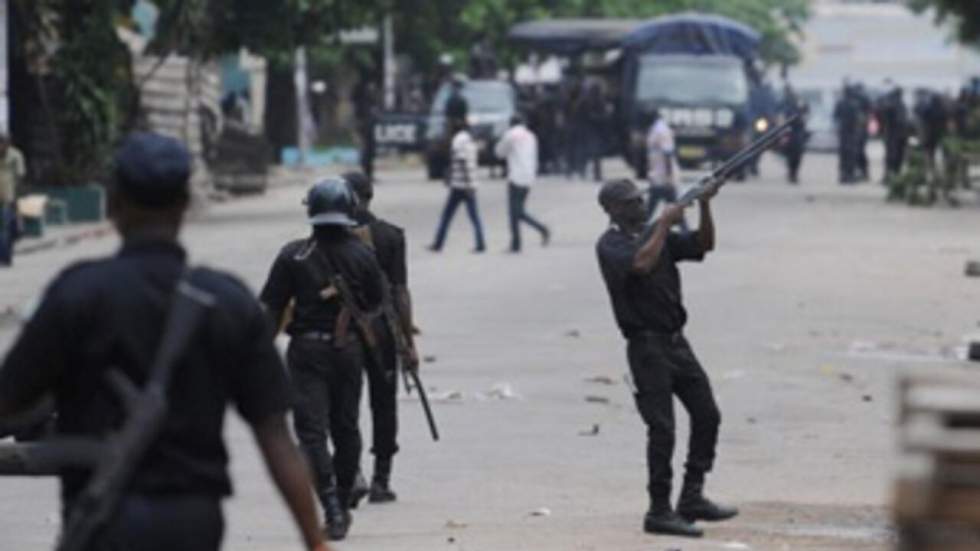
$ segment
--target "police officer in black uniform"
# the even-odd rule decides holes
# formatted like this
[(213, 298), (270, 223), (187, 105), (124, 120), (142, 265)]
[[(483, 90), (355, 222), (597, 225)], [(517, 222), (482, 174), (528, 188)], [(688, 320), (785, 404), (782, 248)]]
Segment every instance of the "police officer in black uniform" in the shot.
[[(467, 100), (463, 94), (464, 82), (462, 77), (456, 76), (451, 80), (451, 90), (445, 106), (445, 113), (447, 118), (446, 123), (447, 128), (451, 128), (458, 124), (466, 123), (469, 110), (469, 105)], [(451, 134), (448, 136), (451, 142)]]
[(851, 85), (845, 85), (841, 97), (835, 105), (833, 115), (837, 128), (838, 139), (839, 175), (839, 183), (846, 185), (856, 183), (857, 179), (858, 158), (860, 141), (860, 106), (854, 96)]
[[(362, 173), (352, 172), (344, 175), (344, 179), (350, 184), (358, 198), (358, 207), (354, 217), (359, 226), (353, 231), (375, 254), (384, 276), (386, 295), (384, 299), (399, 319), (392, 320), (394, 327), (405, 338), (406, 350), (397, 350), (394, 337), (384, 317), (377, 317), (374, 328), (378, 341), (378, 354), (370, 356), (366, 365), (372, 422), (373, 439), (371, 451), (375, 457), (373, 474), (368, 495), (369, 502), (382, 503), (396, 500), (397, 496), (390, 488), (390, 481), (393, 457), (398, 451), (397, 439), (398, 423), (397, 417), (398, 361), (403, 362), (404, 369), (418, 369), (418, 356), (414, 344), (411, 298), (407, 283), (406, 242), (403, 229), (375, 216), (369, 209), (374, 193), (373, 184)], [(376, 356), (383, 364), (372, 360)]]
[[(636, 388), (635, 400), (640, 414), (648, 428), (648, 489), (651, 505), (643, 523), (646, 532), (700, 537), (703, 532), (692, 524), (696, 520), (720, 521), (736, 516), (737, 509), (713, 503), (702, 494), (705, 475), (713, 466), (720, 416), (707, 375), (700, 365), (683, 333), (687, 315), (682, 303), (680, 276), (676, 263), (685, 260), (701, 261), (714, 247), (715, 235), (709, 200), (716, 190), (700, 200), (700, 228), (695, 232), (674, 233), (669, 229), (682, 218), (683, 206), (670, 204), (652, 228), (645, 228), (646, 212), (641, 192), (631, 180), (618, 180), (604, 184), (599, 193), (599, 203), (611, 218), (611, 225), (597, 243), (597, 254), (617, 322), (628, 343), (627, 351), (631, 374)], [(672, 480), (671, 462), (675, 439), (673, 403), (674, 394), (680, 399), (691, 419), (691, 433), (683, 487), (675, 512), (670, 503)]]
[[(294, 425), (301, 447), (308, 457), (315, 479), (315, 489), (325, 511), (328, 538), (338, 540), (345, 538), (352, 520), (348, 508), (357, 472), (362, 443), (358, 423), (363, 368), (365, 364), (364, 334), (358, 327), (357, 310), (369, 313), (380, 308), (383, 290), (380, 270), (374, 254), (348, 230), (354, 226), (355, 195), (344, 180), (336, 178), (319, 182), (309, 190), (306, 201), (309, 221), (313, 228), (312, 236), (285, 244), (275, 260), (260, 297), (273, 321), (278, 325), (286, 322), (285, 330), (291, 338), (287, 354), (287, 363), (295, 395)], [(353, 296), (347, 296), (333, 275), (338, 275)], [(334, 448), (332, 455), (327, 446), (328, 433)]]
[[(48, 392), (55, 397), (58, 433), (71, 436), (100, 437), (122, 425), (124, 413), (104, 377), (112, 367), (139, 386), (147, 380), (175, 288), (187, 269), (186, 253), (176, 240), (189, 199), (190, 155), (178, 141), (144, 132), (127, 137), (117, 154), (110, 197), (114, 223), (124, 242), (120, 251), (112, 257), (79, 263), (63, 271), (48, 288), (41, 303), (9, 353), (0, 372), (0, 420), (31, 406)], [(168, 395), (169, 409), (162, 432), (136, 468), (114, 516), (89, 545), (88, 550), (217, 551), (223, 535), (222, 498), (231, 494), (227, 452), (222, 439), (224, 413), (230, 400), (251, 427), (274, 480), (300, 526), (308, 549), (327, 550), (318, 526), (307, 470), (284, 421), (289, 403), (289, 386), (263, 311), (248, 289), (230, 274), (199, 268), (190, 283), (215, 298), (203, 326), (176, 366)], [(70, 514), (91, 473), (86, 470), (69, 470), (61, 474), (63, 511)]]

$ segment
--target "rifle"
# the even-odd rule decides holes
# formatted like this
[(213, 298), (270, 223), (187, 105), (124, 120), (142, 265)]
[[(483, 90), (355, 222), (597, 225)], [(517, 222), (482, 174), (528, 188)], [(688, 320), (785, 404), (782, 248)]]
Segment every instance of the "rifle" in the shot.
[(439, 441), (439, 433), (424, 386), (420, 378), (417, 367), (410, 368), (405, 359), (409, 356), (411, 347), (403, 326), (400, 322), (399, 316), (393, 304), (394, 297), (393, 289), (385, 277), (384, 280), (386, 291), (383, 306), (383, 315), (388, 328), (392, 335), (397, 350), (402, 359), (402, 373), (406, 391), (410, 395), (413, 386), (417, 389), (421, 403), (433, 441)]
[(704, 195), (710, 188), (723, 186), (733, 174), (749, 161), (774, 145), (790, 131), (793, 124), (802, 116), (797, 112), (781, 124), (775, 127), (746, 146), (716, 168), (711, 173), (700, 180), (697, 185), (687, 191), (677, 200), (678, 204), (689, 206)]
[(163, 429), (168, 409), (166, 394), (176, 365), (186, 352), (191, 341), (215, 300), (212, 295), (193, 286), (190, 282), (193, 271), (179, 281), (165, 324), (164, 330), (145, 385), (141, 390), (117, 369), (108, 369), (104, 378), (119, 398), (127, 417), (120, 430), (105, 440), (82, 437), (59, 437), (43, 442), (28, 444), (10, 444), (0, 446), (0, 475), (53, 475), (72, 467), (92, 467), (93, 471), (86, 486), (76, 499), (68, 514), (56, 547), (57, 551), (80, 551), (86, 548), (96, 534), (113, 515), (135, 470)]

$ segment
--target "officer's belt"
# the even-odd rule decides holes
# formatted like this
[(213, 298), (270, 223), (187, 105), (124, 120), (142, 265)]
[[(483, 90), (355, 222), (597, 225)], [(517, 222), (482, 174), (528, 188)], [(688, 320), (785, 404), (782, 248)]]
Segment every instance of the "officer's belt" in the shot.
[(332, 333), (329, 333), (317, 331), (309, 331), (301, 333), (294, 335), (294, 338), (309, 340), (316, 340), (325, 342), (329, 342), (333, 341), (335, 337)]
[(684, 336), (682, 331), (679, 331), (667, 333), (661, 333), (650, 331), (637, 331), (629, 333), (628, 340), (653, 340), (670, 342), (671, 344), (675, 344), (683, 340)]

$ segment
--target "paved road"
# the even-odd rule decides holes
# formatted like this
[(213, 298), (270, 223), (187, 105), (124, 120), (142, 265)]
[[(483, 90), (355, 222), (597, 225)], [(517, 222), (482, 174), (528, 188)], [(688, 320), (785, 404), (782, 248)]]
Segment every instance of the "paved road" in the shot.
[[(645, 506), (644, 431), (625, 382), (625, 345), (616, 332), (592, 248), (605, 223), (591, 183), (546, 179), (532, 195), (530, 208), (554, 228), (554, 244), (541, 250), (530, 235), (524, 255), (501, 254), (507, 243), (504, 188), (499, 182), (487, 183), (480, 193), (491, 252), (475, 256), (465, 216), (457, 219), (444, 254), (425, 251), (445, 192), (410, 169), (382, 171), (376, 210), (406, 226), (423, 353), (432, 360), (423, 366), (444, 437), (437, 445), (429, 441), (418, 404), (406, 396), (402, 402), (402, 453), (397, 457), (394, 484), (401, 497), (397, 504), (361, 508), (342, 550), (553, 551), (616, 549), (882, 550), (890, 547), (887, 505), (894, 454), (893, 383), (901, 369), (963, 369), (956, 357), (963, 335), (977, 329), (980, 285), (962, 276), (964, 261), (979, 256), (977, 208), (925, 210), (884, 204), (879, 186), (842, 188), (832, 184), (833, 159), (808, 157), (800, 188), (781, 183), (781, 168), (767, 161), (762, 181), (728, 186), (716, 202), (720, 245), (704, 264), (683, 268), (690, 321), (687, 333), (713, 379), (723, 413), (719, 460), (708, 486), (711, 493), (744, 509), (738, 520), (708, 528), (705, 540), (694, 542), (646, 536), (639, 529)], [(280, 243), (305, 233), (300, 204), (303, 187), (287, 184), (266, 195), (214, 206), (191, 223), (184, 236), (194, 260), (237, 272), (257, 289)], [(228, 424), (237, 494), (228, 504), (227, 549), (266, 550), (301, 548), (264, 474), (247, 432), (237, 419)], [(3, 480), (0, 507), (0, 549), (44, 549), (57, 531), (56, 487), (48, 480)], [(46, 280), (75, 258), (111, 252), (118, 244), (112, 237), (22, 257), (14, 270), (0, 272), (0, 305), (20, 305), (40, 293)], [(6, 347), (16, 327), (10, 321), (0, 327), (0, 347)], [(680, 442), (685, 442), (686, 417), (679, 414)]]

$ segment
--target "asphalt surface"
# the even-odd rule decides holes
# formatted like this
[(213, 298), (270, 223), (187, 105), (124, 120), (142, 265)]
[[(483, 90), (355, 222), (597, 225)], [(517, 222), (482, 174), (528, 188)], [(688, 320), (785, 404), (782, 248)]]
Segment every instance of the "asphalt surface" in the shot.
[[(472, 234), (463, 212), (459, 212), (443, 254), (426, 251), (445, 193), (440, 184), (425, 182), (420, 168), (394, 164), (381, 171), (375, 210), (406, 228), (425, 377), (444, 439), (431, 442), (417, 401), (401, 397), (401, 452), (396, 458), (393, 486), (400, 498), (394, 505), (361, 505), (348, 540), (335, 546), (341, 550), (554, 551), (616, 549), (884, 550), (894, 544), (887, 506), (896, 462), (894, 388), (896, 374), (907, 369), (969, 369), (961, 359), (964, 335), (978, 331), (980, 280), (963, 277), (964, 262), (980, 256), (978, 207), (919, 209), (885, 203), (881, 186), (840, 187), (834, 183), (833, 158), (808, 156), (799, 186), (785, 185), (776, 158), (765, 160), (762, 179), (726, 187), (715, 202), (719, 247), (703, 264), (687, 264), (682, 271), (690, 321), (686, 333), (712, 379), (723, 415), (718, 463), (708, 482), (708, 494), (742, 508), (738, 519), (706, 527), (706, 538), (695, 541), (645, 535), (640, 528), (645, 507), (644, 428), (634, 408), (626, 374), (625, 345), (616, 330), (595, 258), (594, 243), (607, 224), (595, 201), (594, 183), (546, 177), (530, 196), (529, 209), (553, 228), (553, 244), (543, 249), (528, 232), (524, 254), (507, 255), (506, 190), (499, 180), (486, 182), (478, 193), (490, 243), (487, 255), (471, 254)], [(265, 194), (216, 205), (195, 216), (183, 235), (193, 261), (231, 270), (257, 289), (281, 243), (306, 234), (300, 202), (305, 174)], [(300, 549), (299, 539), (268, 480), (246, 427), (231, 413), (227, 431), (237, 495), (225, 504), (228, 521), (225, 549), (272, 550)], [(51, 480), (7, 479), (0, 481), (0, 550), (48, 549), (58, 530), (57, 486)], [(0, 318), (0, 351), (16, 336), (16, 316), (56, 272), (76, 259), (110, 253), (119, 245), (113, 236), (40, 251), (19, 258), (15, 267), (0, 274)], [(677, 473), (686, 447), (687, 419), (678, 406)], [(626, 174), (622, 167), (610, 167), (610, 174)]]

